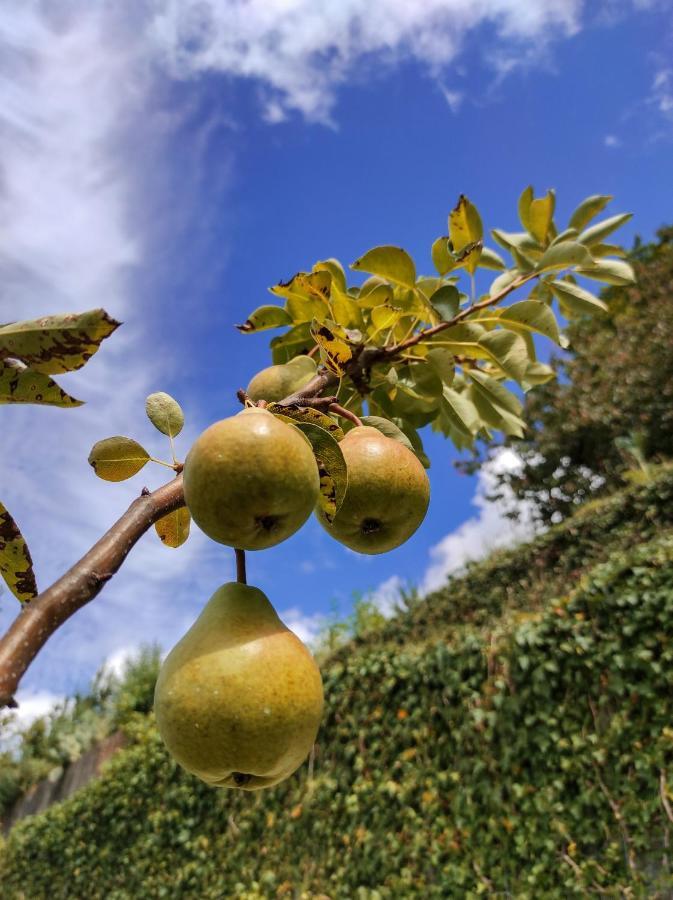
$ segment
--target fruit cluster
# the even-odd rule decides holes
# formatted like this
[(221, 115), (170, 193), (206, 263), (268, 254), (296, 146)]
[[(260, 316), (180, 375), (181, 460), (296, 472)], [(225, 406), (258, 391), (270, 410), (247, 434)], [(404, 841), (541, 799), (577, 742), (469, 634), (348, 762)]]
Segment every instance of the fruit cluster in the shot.
[[(194, 625), (165, 659), (156, 687), (155, 710), (160, 733), (170, 752), (184, 768), (213, 785), (253, 790), (274, 785), (294, 772), (309, 754), (317, 734), (323, 707), (323, 690), (319, 669), (304, 644), (284, 625), (262, 591), (236, 581), (217, 590)], [(429, 504), (429, 482), (421, 462), (406, 446), (367, 425), (354, 426), (338, 443), (347, 473), (347, 483), (337, 510), (330, 513), (321, 499), (321, 467), (311, 442), (299, 428), (262, 407), (250, 406), (237, 415), (213, 424), (198, 437), (184, 463), (185, 503), (195, 522), (211, 539), (242, 551), (270, 548), (296, 533), (313, 511), (328, 533), (354, 551), (375, 555), (398, 547), (417, 530)], [(260, 400), (257, 389), (266, 393), (266, 400), (280, 399), (288, 385), (285, 371), (278, 376), (277, 365), (253, 378), (248, 394)]]

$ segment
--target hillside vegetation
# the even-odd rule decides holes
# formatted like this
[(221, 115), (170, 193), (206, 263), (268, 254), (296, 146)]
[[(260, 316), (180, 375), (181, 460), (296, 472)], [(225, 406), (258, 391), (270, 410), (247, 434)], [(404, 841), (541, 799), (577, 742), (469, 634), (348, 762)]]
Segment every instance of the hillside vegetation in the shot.
[(573, 517), (521, 548), (496, 554), (373, 632), (336, 651), (323, 665), (327, 705), (314, 760), (282, 786), (255, 794), (213, 790), (181, 771), (164, 752), (151, 717), (135, 713), (126, 726), (132, 742), (109, 763), (104, 775), (67, 801), (14, 827), (0, 854), (0, 892), (3, 898), (259, 898), (455, 898), (671, 897), (673, 821), (673, 470), (664, 468), (653, 482), (585, 506)]

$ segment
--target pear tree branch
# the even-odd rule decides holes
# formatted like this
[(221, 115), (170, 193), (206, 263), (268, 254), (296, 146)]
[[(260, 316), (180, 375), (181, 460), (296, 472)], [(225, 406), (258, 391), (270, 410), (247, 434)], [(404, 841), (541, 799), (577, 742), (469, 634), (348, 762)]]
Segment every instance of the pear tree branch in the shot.
[[(92, 548), (59, 579), (25, 606), (0, 641), (0, 708), (17, 706), (14, 696), (22, 677), (33, 660), (52, 634), (76, 612), (92, 600), (121, 566), (132, 548), (147, 530), (162, 517), (185, 505), (181, 467), (180, 463), (175, 467), (178, 477), (151, 493), (145, 490)], [(368, 393), (369, 372), (374, 364), (400, 356), (412, 347), (461, 322), (476, 312), (496, 304), (517, 288), (536, 277), (537, 272), (519, 276), (497, 294), (462, 310), (450, 320), (420, 331), (400, 343), (386, 347), (354, 346), (353, 356), (346, 367), (346, 374), (362, 394)], [(361, 423), (355, 414), (339, 405), (333, 393), (340, 385), (337, 376), (323, 368), (300, 390), (280, 401), (281, 406), (301, 406), (322, 407), (350, 420), (357, 425)], [(237, 576), (245, 578), (245, 560), (237, 550)], [(244, 405), (248, 399), (244, 391), (238, 391), (238, 397)]]

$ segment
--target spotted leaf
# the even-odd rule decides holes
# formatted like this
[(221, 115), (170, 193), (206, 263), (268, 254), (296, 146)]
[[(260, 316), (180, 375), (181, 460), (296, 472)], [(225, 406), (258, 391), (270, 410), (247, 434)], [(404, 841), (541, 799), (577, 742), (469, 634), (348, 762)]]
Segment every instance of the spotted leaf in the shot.
[(27, 602), (37, 595), (37, 586), (31, 556), (25, 540), (14, 520), (2, 503), (0, 503), (0, 574), (14, 596), (21, 602)]
[(0, 403), (26, 403), (55, 406), (68, 408), (82, 405), (82, 402), (67, 394), (56, 382), (47, 375), (26, 366), (17, 360), (8, 359), (0, 361)]
[(314, 424), (297, 422), (297, 427), (308, 439), (312, 445), (320, 477), (320, 506), (327, 520), (331, 523), (339, 510), (347, 489), (347, 469), (345, 461), (337, 440), (324, 429)]

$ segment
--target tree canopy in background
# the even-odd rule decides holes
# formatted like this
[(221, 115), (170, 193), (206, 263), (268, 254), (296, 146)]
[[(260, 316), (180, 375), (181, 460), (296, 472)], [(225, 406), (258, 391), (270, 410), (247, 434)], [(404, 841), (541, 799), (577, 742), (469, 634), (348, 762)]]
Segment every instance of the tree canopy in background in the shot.
[[(543, 523), (561, 520), (586, 499), (615, 490), (626, 481), (647, 477), (648, 465), (672, 456), (673, 443), (673, 225), (661, 228), (654, 243), (643, 243), (638, 239), (629, 255), (638, 279), (635, 285), (608, 287), (601, 295), (609, 309), (604, 315), (588, 315), (570, 320), (566, 332), (569, 342), (568, 354), (551, 359), (559, 379), (549, 381), (527, 394), (522, 417), (528, 426), (524, 438), (506, 437), (504, 444), (515, 449), (523, 461), (520, 470), (498, 474), (500, 487), (510, 486), (517, 500), (532, 501)], [(485, 462), (486, 456), (461, 467), (474, 470)], [(490, 440), (486, 445), (490, 450), (496, 445)]]

